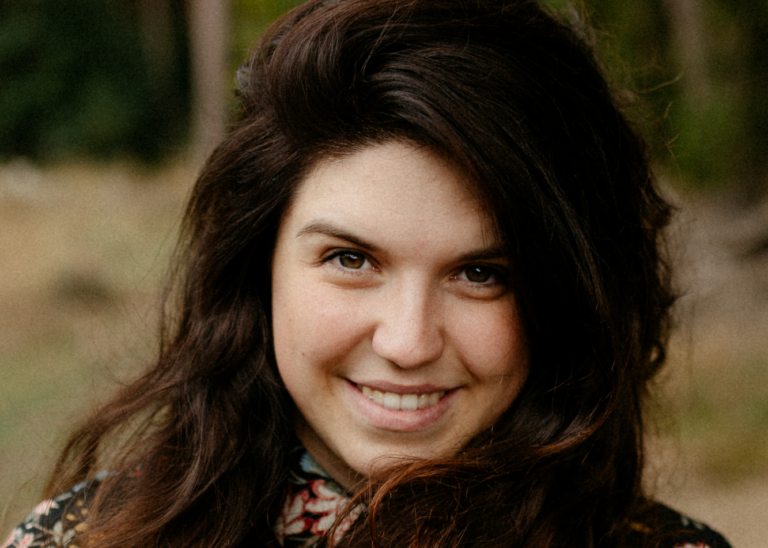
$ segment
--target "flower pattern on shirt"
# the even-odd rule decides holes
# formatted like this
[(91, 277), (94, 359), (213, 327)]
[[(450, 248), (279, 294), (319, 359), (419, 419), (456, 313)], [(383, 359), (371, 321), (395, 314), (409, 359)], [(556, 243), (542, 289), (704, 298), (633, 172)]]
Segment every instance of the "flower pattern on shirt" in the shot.
[(87, 526), (88, 509), (87, 504), (88, 495), (92, 488), (106, 477), (107, 473), (102, 473), (92, 480), (79, 483), (70, 490), (54, 498), (43, 501), (37, 505), (27, 517), (22, 524), (15, 528), (0, 548), (27, 548), (49, 546), (55, 547), (78, 548), (73, 542), (76, 534), (85, 530)]
[[(365, 509), (360, 504), (345, 514), (351, 499), (348, 493), (325, 472), (303, 447), (299, 447), (291, 453), (289, 488), (283, 510), (274, 530), (278, 542), (285, 548), (309, 548), (328, 534), (340, 516), (345, 516), (335, 529), (336, 536), (329, 543), (334, 546)], [(38, 504), (21, 524), (14, 529), (0, 548), (27, 548), (40, 547), (77, 548), (77, 533), (85, 531), (88, 525), (88, 503), (92, 494), (108, 473), (103, 473), (93, 479), (79, 484), (69, 491)], [(633, 534), (627, 546), (635, 548), (732, 548), (723, 537), (706, 526), (658, 503), (652, 503), (642, 514), (628, 524)]]
[[(289, 490), (282, 513), (274, 529), (278, 542), (287, 548), (310, 546), (328, 533), (336, 522), (344, 513), (351, 499), (341, 486), (331, 479), (315, 460), (302, 448), (292, 453), (292, 461)], [(335, 544), (348, 530), (364, 509), (358, 505), (344, 517), (335, 530), (335, 535), (330, 544)]]

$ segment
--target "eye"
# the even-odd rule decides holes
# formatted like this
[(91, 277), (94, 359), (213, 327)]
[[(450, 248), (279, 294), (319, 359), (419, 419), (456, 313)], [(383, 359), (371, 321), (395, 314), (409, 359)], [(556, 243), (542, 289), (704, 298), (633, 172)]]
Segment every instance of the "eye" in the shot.
[(371, 267), (370, 263), (366, 256), (360, 253), (349, 251), (340, 251), (333, 254), (326, 259), (326, 262), (332, 262), (343, 269), (350, 270), (362, 270)]
[(362, 255), (351, 253), (345, 253), (337, 256), (337, 259), (340, 265), (350, 269), (361, 269), (365, 265), (366, 259)]
[(468, 281), (475, 284), (491, 285), (500, 281), (497, 273), (495, 269), (481, 265), (470, 265), (466, 267), (459, 273), (458, 278)]

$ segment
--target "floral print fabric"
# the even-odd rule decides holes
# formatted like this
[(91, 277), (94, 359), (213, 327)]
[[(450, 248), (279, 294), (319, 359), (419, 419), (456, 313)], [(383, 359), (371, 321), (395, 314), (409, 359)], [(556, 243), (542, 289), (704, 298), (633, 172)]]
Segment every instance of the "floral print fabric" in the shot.
[[(282, 514), (275, 527), (275, 534), (280, 545), (288, 548), (309, 547), (330, 532), (333, 525), (345, 510), (351, 499), (340, 485), (333, 481), (306, 451), (302, 446), (292, 452), (288, 494)], [(92, 481), (80, 483), (70, 490), (54, 498), (39, 503), (21, 525), (14, 529), (0, 548), (25, 548), (49, 546), (54, 547), (79, 548), (73, 541), (77, 532), (83, 532), (87, 526), (88, 510), (87, 506), (88, 496), (108, 474), (102, 473)], [(335, 530), (335, 540), (339, 539), (349, 528), (362, 511), (363, 507), (356, 507), (343, 520)]]
[(68, 491), (54, 498), (39, 503), (27, 517), (22, 524), (13, 530), (7, 540), (2, 544), (0, 548), (61, 547), (80, 548), (72, 542), (77, 532), (81, 532), (86, 529), (88, 512), (87, 502), (89, 494), (94, 486), (106, 477), (107, 473), (102, 473), (93, 481), (80, 483)]
[[(288, 492), (282, 514), (275, 526), (275, 535), (280, 545), (286, 548), (311, 547), (328, 534), (340, 516), (346, 515), (336, 528), (332, 546), (345, 533), (364, 510), (360, 505), (344, 514), (351, 499), (344, 489), (332, 479), (303, 448), (299, 447), (291, 455), (291, 472)], [(103, 473), (92, 480), (78, 484), (69, 491), (37, 505), (21, 525), (14, 529), (0, 548), (26, 548), (47, 546), (61, 548), (79, 548), (74, 537), (88, 527), (88, 498), (107, 474)], [(723, 537), (709, 528), (660, 504), (654, 503), (629, 524), (632, 534), (628, 548), (732, 548)]]
[[(331, 479), (327, 474), (304, 449), (300, 447), (292, 456), (289, 492), (281, 515), (275, 527), (275, 532), (278, 542), (286, 548), (294, 548), (310, 546), (329, 533), (334, 524), (347, 508), (350, 498), (341, 486)], [(345, 516), (336, 529), (332, 545), (348, 530), (363, 510), (362, 506), (357, 506)]]

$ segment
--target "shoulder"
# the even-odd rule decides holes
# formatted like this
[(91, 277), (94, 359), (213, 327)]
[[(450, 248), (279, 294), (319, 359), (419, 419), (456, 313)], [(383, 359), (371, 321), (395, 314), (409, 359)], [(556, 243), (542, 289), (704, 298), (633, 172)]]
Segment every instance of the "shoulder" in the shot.
[(54, 547), (75, 546), (70, 544), (78, 532), (85, 530), (88, 513), (88, 502), (90, 493), (97, 487), (102, 478), (99, 478), (79, 483), (71, 489), (53, 498), (40, 502), (18, 527), (14, 529), (0, 548), (26, 548), (48, 546)]
[(633, 548), (732, 548), (724, 537), (704, 524), (688, 517), (662, 504), (655, 502), (649, 502), (629, 520), (628, 524), (630, 532), (629, 536), (632, 541), (628, 544)]

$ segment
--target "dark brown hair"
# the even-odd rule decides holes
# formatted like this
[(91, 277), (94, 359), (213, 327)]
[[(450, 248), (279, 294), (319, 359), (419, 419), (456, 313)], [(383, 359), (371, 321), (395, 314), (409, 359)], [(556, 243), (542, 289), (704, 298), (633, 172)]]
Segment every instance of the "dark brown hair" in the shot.
[[(452, 458), (406, 464), (370, 481), (357, 496), (370, 507), (341, 542), (351, 546), (459, 546), (580, 547), (621, 546), (626, 518), (642, 503), (642, 405), (648, 382), (663, 361), (667, 313), (672, 300), (657, 241), (670, 211), (655, 189), (644, 144), (628, 124), (583, 34), (526, 0), (311, 0), (282, 18), (265, 34), (240, 79), (241, 118), (208, 162), (196, 185), (187, 211), (177, 314), (169, 319), (158, 362), (99, 411), (73, 436), (50, 485), (75, 482), (106, 466), (116, 472), (99, 487), (89, 534), (101, 548), (155, 546), (225, 546), (244, 541), (265, 545), (274, 543), (271, 527), (285, 500), (293, 405), (277, 373), (272, 347), (270, 317), (270, 264), (277, 228), (294, 191), (319, 159), (394, 140), (425, 146), (454, 163), (486, 205), (513, 264), (512, 284), (529, 345), (531, 372), (521, 394), (499, 421)], [(104, 446), (120, 432), (131, 434), (114, 459), (107, 459)]]

